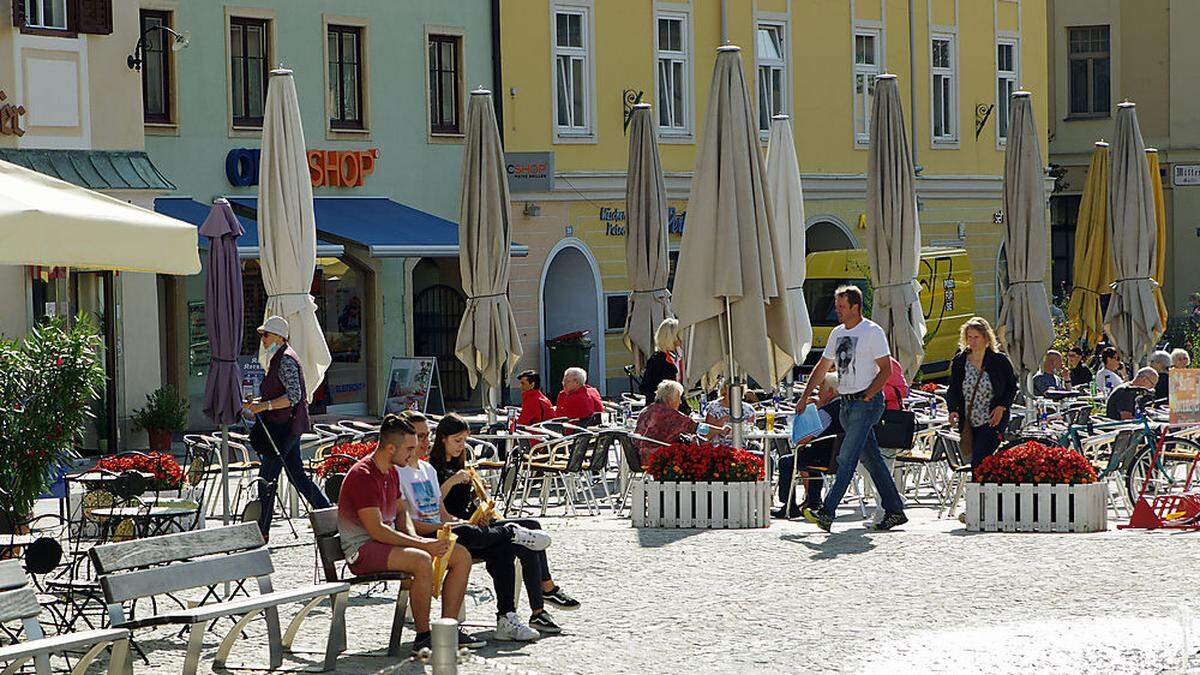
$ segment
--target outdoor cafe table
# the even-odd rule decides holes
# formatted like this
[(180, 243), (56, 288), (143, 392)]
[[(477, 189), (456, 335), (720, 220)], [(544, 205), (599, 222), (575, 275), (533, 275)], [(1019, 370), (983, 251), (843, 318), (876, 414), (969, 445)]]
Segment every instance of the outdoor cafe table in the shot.
[(97, 508), (91, 510), (94, 516), (107, 520), (118, 522), (125, 519), (129, 519), (133, 521), (138, 531), (138, 537), (143, 538), (167, 533), (171, 525), (181, 518), (197, 515), (198, 507), (192, 506), (132, 506)]

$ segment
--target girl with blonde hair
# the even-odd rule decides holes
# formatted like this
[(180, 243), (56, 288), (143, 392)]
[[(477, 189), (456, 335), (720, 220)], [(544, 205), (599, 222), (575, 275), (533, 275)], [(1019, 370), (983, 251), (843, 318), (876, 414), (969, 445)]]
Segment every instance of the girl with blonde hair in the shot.
[[(677, 319), (668, 317), (661, 322), (655, 333), (655, 351), (646, 362), (639, 391), (645, 398), (647, 406), (654, 402), (659, 383), (665, 380), (674, 380), (684, 384), (686, 390), (686, 381), (683, 374), (683, 356), (682, 349), (683, 341)], [(684, 414), (689, 413), (690, 409), (685, 402), (680, 409)]]
[(950, 424), (959, 430), (964, 456), (969, 457), (974, 469), (999, 447), (1010, 416), (1009, 412), (1017, 391), (1017, 380), (1011, 361), (1000, 349), (995, 334), (989, 322), (976, 315), (964, 323), (960, 331), (960, 352), (952, 359), (950, 382), (946, 396)]

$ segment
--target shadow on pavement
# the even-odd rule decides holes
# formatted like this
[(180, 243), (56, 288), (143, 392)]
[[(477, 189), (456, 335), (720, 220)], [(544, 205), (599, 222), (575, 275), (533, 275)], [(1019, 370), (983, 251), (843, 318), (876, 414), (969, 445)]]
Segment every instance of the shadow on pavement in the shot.
[(681, 529), (637, 528), (638, 543), (641, 547), (648, 548), (662, 547), (682, 540), (688, 537), (696, 535), (708, 530), (700, 529)]
[[(788, 534), (780, 536), (781, 540), (799, 544), (813, 551), (812, 560), (830, 560), (842, 555), (851, 555), (865, 553), (877, 547), (870, 537), (865, 536), (868, 531), (864, 528), (836, 531), (830, 534), (816, 533), (810, 535), (800, 534)], [(818, 543), (810, 540), (820, 537)]]

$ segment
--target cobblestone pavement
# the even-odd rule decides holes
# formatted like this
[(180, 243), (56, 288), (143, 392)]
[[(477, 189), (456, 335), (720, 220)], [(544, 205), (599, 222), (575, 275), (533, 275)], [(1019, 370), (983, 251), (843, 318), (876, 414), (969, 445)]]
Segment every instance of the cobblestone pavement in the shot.
[[(769, 529), (732, 531), (638, 530), (611, 516), (544, 519), (555, 540), (549, 556), (556, 579), (584, 603), (579, 612), (554, 612), (567, 631), (532, 644), (493, 643), (465, 658), (461, 672), (622, 673), (731, 672), (1040, 672), (1162, 672), (1179, 668), (1184, 638), (1178, 612), (1181, 604), (1196, 614), (1200, 534), (1116, 531), (1094, 534), (969, 534), (954, 520), (937, 520), (930, 509), (916, 508), (902, 532), (868, 532), (847, 508), (830, 536), (803, 522), (773, 522)], [(394, 588), (368, 596), (356, 590), (348, 612), (352, 652), (385, 646)], [(303, 533), (299, 542), (281, 525), (274, 532), (277, 589), (313, 580), (313, 551)], [(493, 620), (490, 581), (481, 567), (474, 568), (468, 602), (468, 629), (488, 637)], [(141, 640), (151, 650), (152, 668), (141, 672), (179, 672), (183, 641), (159, 632)], [(347, 673), (420, 673), (425, 666), (409, 660), (396, 663), (383, 658), (344, 656), (337, 671)], [(265, 661), (261, 621), (235, 650), (232, 661)], [(328, 614), (315, 615), (299, 640), (301, 648), (320, 650)], [(219, 639), (213, 634), (205, 645), (209, 664)]]

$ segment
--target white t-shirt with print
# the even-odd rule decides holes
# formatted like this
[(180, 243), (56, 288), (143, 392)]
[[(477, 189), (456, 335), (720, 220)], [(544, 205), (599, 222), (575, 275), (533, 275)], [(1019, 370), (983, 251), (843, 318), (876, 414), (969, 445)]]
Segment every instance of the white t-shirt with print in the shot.
[(1120, 375), (1115, 372), (1102, 367), (1096, 374), (1095, 378), (1096, 388), (1101, 395), (1106, 396), (1125, 382)]
[(832, 360), (838, 375), (838, 392), (844, 394), (855, 394), (866, 390), (879, 372), (876, 359), (890, 355), (885, 333), (878, 324), (864, 318), (853, 329), (848, 329), (843, 325), (839, 325), (833, 329), (823, 352), (823, 357)]
[(418, 468), (407, 467), (396, 467), (399, 483), (409, 514), (414, 520), (436, 525), (441, 525), (441, 499), (440, 486), (436, 471), (430, 464), (424, 461), (418, 461)]

